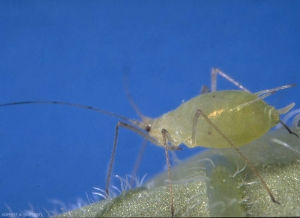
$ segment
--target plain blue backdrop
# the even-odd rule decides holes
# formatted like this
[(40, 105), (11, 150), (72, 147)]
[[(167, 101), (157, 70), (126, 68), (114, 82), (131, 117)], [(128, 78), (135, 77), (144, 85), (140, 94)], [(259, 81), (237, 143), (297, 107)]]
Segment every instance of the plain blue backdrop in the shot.
[[(253, 92), (292, 83), (300, 83), (300, 1), (0, 1), (0, 103), (29, 100), (50, 100), (65, 101), (89, 105), (132, 118), (139, 119), (125, 95), (123, 79), (127, 71), (129, 89), (133, 98), (144, 115), (156, 117), (175, 108), (183, 102), (199, 94), (201, 85), (210, 85), (210, 67), (219, 67)], [(117, 119), (87, 110), (57, 105), (20, 105), (0, 108), (0, 213), (8, 212), (7, 204), (13, 212), (20, 212), (32, 208), (36, 211), (41, 211), (46, 215), (42, 208), (49, 210), (60, 210), (61, 205), (54, 204), (52, 200), (59, 200), (65, 204), (64, 209), (72, 207), (82, 200), (87, 201), (86, 193), (93, 199), (93, 187), (105, 188), (105, 182)], [(125, 129), (121, 129), (115, 164), (113, 173), (122, 176), (130, 174), (142, 142), (141, 137)], [(141, 178), (146, 172), (149, 178), (165, 169), (164, 150), (149, 143), (138, 174)], [(300, 103), (299, 86), (292, 89), (281, 91), (267, 99), (269, 103), (279, 108), (296, 101), (296, 109)], [(184, 158), (201, 150), (185, 148), (177, 154), (180, 158)], [(233, 85), (223, 79), (219, 79), (218, 89), (237, 89)], [(114, 185), (119, 186), (119, 182), (115, 180)]]

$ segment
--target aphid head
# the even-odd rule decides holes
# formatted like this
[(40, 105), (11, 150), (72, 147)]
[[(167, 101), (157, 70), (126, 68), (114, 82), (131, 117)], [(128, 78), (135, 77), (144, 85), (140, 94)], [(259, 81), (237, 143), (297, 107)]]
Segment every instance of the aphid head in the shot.
[(133, 121), (135, 120), (129, 121), (133, 124), (144, 130), (148, 133), (151, 131), (152, 123), (153, 123), (153, 119), (152, 119), (148, 117), (143, 116), (142, 119), (142, 121)]

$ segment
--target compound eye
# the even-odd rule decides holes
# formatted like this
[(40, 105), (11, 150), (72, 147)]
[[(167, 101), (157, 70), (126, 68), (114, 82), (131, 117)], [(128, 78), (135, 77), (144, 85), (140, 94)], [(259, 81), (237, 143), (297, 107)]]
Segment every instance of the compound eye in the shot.
[(145, 129), (147, 132), (150, 132), (151, 128), (151, 125), (147, 125)]

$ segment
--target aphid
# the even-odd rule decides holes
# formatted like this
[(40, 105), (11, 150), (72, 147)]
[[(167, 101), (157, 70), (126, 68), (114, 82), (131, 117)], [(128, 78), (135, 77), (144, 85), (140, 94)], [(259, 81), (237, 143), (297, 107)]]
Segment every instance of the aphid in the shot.
[[(92, 110), (122, 119), (124, 121), (119, 121), (116, 126), (115, 136), (109, 168), (106, 184), (106, 193), (109, 194), (110, 181), (117, 144), (119, 127), (127, 128), (135, 132), (155, 144), (165, 148), (167, 166), (168, 166), (171, 215), (174, 216), (174, 210), (170, 168), (168, 150), (178, 150), (180, 144), (184, 144), (188, 147), (192, 148), (198, 146), (220, 148), (227, 148), (232, 147), (243, 157), (245, 161), (264, 186), (274, 203), (280, 204), (275, 198), (266, 183), (251, 163), (237, 147), (248, 143), (262, 136), (273, 127), (280, 122), (291, 134), (298, 136), (289, 129), (284, 123), (280, 121), (280, 115), (289, 111), (294, 106), (294, 102), (282, 109), (278, 110), (266, 103), (263, 99), (279, 90), (289, 88), (295, 86), (294, 84), (262, 91), (256, 93), (252, 93), (240, 84), (218, 69), (214, 68), (211, 75), (212, 79), (211, 92), (205, 87), (202, 94), (187, 101), (174, 110), (167, 113), (155, 119), (148, 118), (141, 114), (129, 96), (131, 102), (143, 121), (132, 120), (116, 114), (89, 106), (65, 102), (47, 101), (34, 101), (14, 102), (0, 105), (4, 106), (24, 104), (59, 104)], [(216, 91), (216, 78), (217, 74), (221, 75), (241, 89), (241, 91), (236, 90)]]

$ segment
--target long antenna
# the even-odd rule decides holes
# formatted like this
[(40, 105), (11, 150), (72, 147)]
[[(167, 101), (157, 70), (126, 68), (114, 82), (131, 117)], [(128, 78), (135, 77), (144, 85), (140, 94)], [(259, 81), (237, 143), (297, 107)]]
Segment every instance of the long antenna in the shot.
[(134, 101), (131, 95), (129, 90), (128, 79), (128, 72), (127, 72), (123, 79), (124, 87), (127, 98), (128, 98), (131, 105), (139, 117), (143, 120), (144, 120), (145, 116), (143, 115)]
[(131, 123), (135, 125), (137, 125), (141, 122), (134, 120), (130, 119), (126, 117), (120, 115), (107, 111), (101, 109), (86, 105), (71, 103), (67, 102), (53, 101), (43, 101), (37, 100), (39, 101), (29, 101), (13, 102), (2, 104), (0, 104), (0, 107), (9, 106), (19, 105), (30, 104), (55, 104), (69, 106), (74, 107), (81, 108), (98, 112), (107, 115), (118, 118)]

